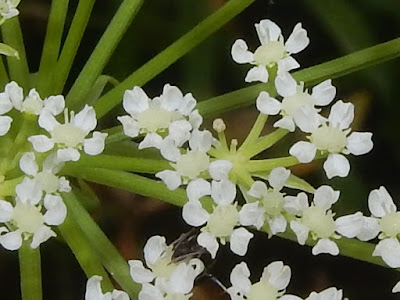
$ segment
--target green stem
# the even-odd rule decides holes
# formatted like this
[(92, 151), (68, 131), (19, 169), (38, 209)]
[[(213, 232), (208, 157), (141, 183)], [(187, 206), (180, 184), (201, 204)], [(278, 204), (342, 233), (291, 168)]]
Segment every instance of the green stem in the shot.
[[(395, 58), (400, 56), (400, 37), (393, 40), (364, 49), (319, 65), (304, 69), (295, 73), (294, 76), (297, 81), (303, 81), (309, 86), (327, 79), (331, 79), (340, 77), (366, 68)], [(201, 115), (206, 118), (221, 114), (223, 112), (250, 105), (254, 103), (256, 98), (261, 91), (273, 92), (274, 88), (272, 84), (263, 84), (258, 84), (232, 92), (200, 102), (197, 106)]]
[(69, 108), (76, 109), (85, 104), (84, 98), (89, 93), (95, 82), (100, 75), (115, 49), (124, 34), (142, 5), (143, 0), (124, 0), (97, 45), (86, 64), (73, 85), (66, 98)]
[(107, 274), (97, 256), (94, 252), (90, 245), (79, 226), (78, 226), (69, 212), (66, 218), (63, 223), (58, 227), (60, 231), (62, 236), (74, 254), (77, 260), (88, 278), (97, 275), (102, 276), (103, 279), (102, 282), (103, 291), (111, 292), (114, 288)]
[(257, 118), (253, 126), (248, 135), (243, 143), (240, 148), (243, 149), (244, 152), (247, 146), (247, 145), (252, 143), (259, 137), (261, 133), (264, 128), (266, 122), (268, 118), (268, 115), (267, 115), (260, 113)]
[(234, 17), (256, 0), (230, 0), (221, 8), (203, 21), (198, 25), (140, 68), (131, 75), (119, 85), (99, 99), (95, 106), (97, 117), (100, 118), (121, 102), (124, 91), (131, 88), (136, 85), (141, 86), (149, 81), (183, 56)]
[(3, 91), (6, 84), (10, 81), (8, 75), (8, 74), (3, 61), (3, 57), (0, 57), (0, 90)]
[(253, 157), (258, 154), (274, 145), (276, 143), (289, 133), (289, 131), (288, 130), (279, 128), (273, 132), (265, 136), (263, 136), (254, 141), (254, 144), (248, 144), (245, 148), (241, 148), (237, 151), (239, 152), (246, 157), (249, 158)]
[(0, 183), (0, 195), (1, 197), (14, 196), (16, 195), (15, 190), (16, 185), (17, 185), (22, 182), (22, 181), (25, 176), (21, 176), (10, 180), (6, 180), (6, 181)]
[(40, 248), (32, 249), (30, 246), (28, 241), (24, 241), (21, 247), (18, 252), (19, 254), (19, 259), (21, 282), (21, 288), (22, 300), (42, 300), (42, 286), (41, 267)]
[(102, 263), (108, 271), (121, 287), (125, 291), (130, 295), (131, 299), (136, 299), (141, 287), (140, 285), (134, 282), (130, 276), (129, 267), (127, 263), (107, 237), (77, 199), (75, 195), (71, 192), (64, 195), (64, 200), (69, 212), (84, 234), (92, 249), (96, 252)]
[(257, 160), (251, 160), (248, 164), (246, 168), (247, 171), (253, 173), (263, 171), (268, 171), (278, 167), (288, 167), (293, 166), (299, 164), (299, 162), (296, 157), (292, 156), (288, 156), (288, 157), (275, 158), (271, 159)]
[(7, 57), (8, 67), (9, 71), (10, 79), (16, 81), (19, 85), (25, 89), (29, 89), (29, 69), (26, 57), (25, 48), (22, 34), (18, 17), (14, 17), (6, 22), (1, 26), (3, 41), (8, 45), (15, 49), (19, 54), (19, 60), (13, 57)]
[(52, 86), (52, 82), (50, 79), (54, 71), (58, 70), (54, 68), (57, 62), (60, 50), (61, 42), (64, 29), (65, 21), (68, 9), (69, 0), (58, 0), (56, 1), (52, 1), (50, 13), (48, 20), (46, 35), (42, 53), (38, 76), (37, 88), (43, 98), (44, 97), (49, 96), (49, 91)]
[(50, 93), (58, 94), (62, 93), (65, 83), (67, 79), (78, 49), (82, 38), (89, 20), (90, 15), (94, 6), (95, 0), (80, 0), (77, 8), (70, 28), (65, 42), (58, 62), (55, 67), (57, 71), (53, 74), (54, 78), (52, 81), (53, 88)]

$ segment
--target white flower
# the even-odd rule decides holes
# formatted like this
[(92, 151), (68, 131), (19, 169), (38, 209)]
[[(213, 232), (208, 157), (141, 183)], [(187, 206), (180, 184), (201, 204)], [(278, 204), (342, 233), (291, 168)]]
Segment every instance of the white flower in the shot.
[[(280, 167), (272, 170), (269, 176), (269, 182), (272, 188), (268, 188), (264, 182), (259, 181), (255, 181), (248, 192), (249, 195), (257, 199), (261, 199), (260, 201), (244, 204), (239, 214), (240, 222), (243, 225), (248, 226), (252, 225), (259, 229), (263, 226), (265, 219), (267, 220), (270, 230), (273, 235), (280, 232), (284, 232), (286, 230), (287, 222), (282, 213), (285, 201), (284, 194), (280, 192), (289, 176), (290, 176), (290, 171), (282, 167)], [(257, 223), (250, 223), (255, 221)]]
[(283, 98), (281, 102), (274, 98), (269, 96), (268, 92), (261, 92), (257, 99), (256, 104), (259, 111), (265, 114), (272, 115), (281, 114), (282, 118), (275, 123), (274, 127), (284, 128), (292, 132), (295, 130), (295, 126), (299, 127), (304, 132), (313, 132), (321, 123), (323, 119), (319, 114), (320, 109), (316, 109), (315, 106), (325, 106), (331, 103), (334, 98), (336, 93), (336, 89), (332, 84), (330, 78), (314, 87), (310, 95), (306, 89), (304, 92), (304, 84), (297, 85), (297, 83), (289, 73), (280, 74), (276, 79), (276, 85), (277, 91)]
[(343, 298), (343, 291), (338, 289), (334, 287), (330, 287), (332, 288), (328, 288), (318, 293), (314, 292), (313, 292), (304, 300), (346, 300), (344, 299)]
[(290, 222), (290, 226), (296, 235), (298, 240), (299, 244), (304, 245), (310, 233), (313, 240), (318, 240), (317, 244), (313, 247), (312, 252), (315, 255), (322, 253), (328, 253), (332, 255), (339, 255), (339, 249), (336, 244), (332, 239), (341, 237), (335, 234), (336, 229), (336, 225), (333, 218), (334, 214), (328, 209), (338, 200), (340, 192), (339, 191), (335, 191), (329, 186), (320, 186), (315, 192), (312, 205), (310, 207), (307, 201), (303, 201), (308, 197), (303, 193), (300, 192), (293, 204), (289, 202), (285, 208), (289, 213), (293, 213), (301, 217), (300, 218)]
[(379, 225), (379, 231), (381, 231), (379, 237), (381, 240), (376, 246), (372, 256), (381, 256), (384, 262), (392, 268), (400, 268), (400, 243), (397, 236), (400, 234), (400, 213), (397, 209), (390, 195), (385, 187), (381, 186), (379, 189), (373, 190), (370, 192), (368, 200), (368, 205), (373, 217), (377, 218)]
[(189, 149), (183, 154), (181, 154), (180, 149), (175, 146), (174, 141), (168, 138), (164, 140), (164, 144), (161, 150), (161, 154), (167, 159), (173, 162), (171, 165), (175, 170), (165, 170), (157, 173), (156, 177), (160, 178), (167, 186), (171, 190), (178, 188), (182, 183), (186, 184), (190, 181), (194, 180), (200, 176), (203, 172), (207, 171), (210, 165), (210, 158), (207, 152), (211, 147), (213, 138), (210, 132), (206, 130), (202, 131), (195, 129), (192, 133), (189, 140)]
[(308, 138), (310, 142), (299, 141), (290, 148), (289, 153), (294, 156), (302, 163), (307, 163), (312, 161), (316, 154), (317, 150), (330, 153), (323, 166), (328, 178), (331, 178), (336, 176), (345, 177), (349, 174), (350, 165), (347, 159), (343, 154), (361, 155), (370, 152), (373, 146), (372, 137), (372, 133), (366, 132), (353, 132), (349, 135), (351, 130), (349, 127), (354, 117), (354, 106), (350, 103), (344, 103), (340, 100), (333, 105), (327, 122), (322, 123), (322, 125), (315, 129)]
[(269, 70), (276, 65), (278, 74), (290, 71), (300, 66), (296, 60), (290, 54), (295, 54), (301, 51), (307, 47), (309, 43), (306, 30), (302, 28), (301, 23), (297, 23), (285, 44), (280, 28), (275, 23), (270, 20), (266, 19), (255, 25), (258, 36), (261, 44), (254, 53), (250, 52), (245, 41), (241, 39), (235, 41), (232, 47), (231, 52), (234, 61), (240, 64), (244, 64), (249, 63), (255, 65), (247, 74), (245, 81), (250, 82), (258, 81), (267, 82), (269, 77)]
[(102, 277), (100, 276), (95, 275), (88, 279), (85, 296), (85, 300), (129, 300), (129, 298), (128, 294), (122, 291), (116, 290), (114, 289), (112, 292), (108, 292), (104, 294), (102, 293), (101, 284)]
[[(186, 295), (190, 293), (193, 288), (195, 278), (202, 273), (204, 269), (204, 264), (198, 258), (192, 258), (186, 261), (175, 262), (172, 257), (173, 253), (173, 245), (167, 246), (164, 236), (152, 236), (147, 242), (144, 248), (144, 258), (149, 269), (145, 268), (143, 264), (140, 260), (131, 260), (128, 262), (130, 266), (130, 273), (133, 280), (138, 283), (143, 284), (143, 288), (141, 292), (142, 296), (139, 295), (139, 299), (152, 299), (154, 298), (145, 298), (145, 295), (160, 295), (160, 297), (154, 299), (165, 299), (162, 297), (169, 295)], [(154, 281), (154, 285), (150, 283)]]
[(208, 213), (202, 206), (199, 200), (194, 196), (189, 197), (190, 200), (184, 205), (182, 213), (183, 218), (189, 225), (197, 227), (207, 224), (202, 228), (201, 232), (197, 239), (198, 244), (206, 249), (214, 259), (219, 247), (218, 241), (224, 245), (228, 240), (230, 243), (230, 247), (233, 253), (243, 256), (247, 253), (248, 244), (253, 234), (243, 227), (235, 228), (241, 225), (239, 218), (239, 213), (237, 209), (237, 203), (234, 202), (236, 195), (236, 186), (226, 178), (220, 181), (212, 181), (211, 185), (206, 180), (199, 180), (191, 182), (190, 185), (195, 185), (199, 188), (196, 192), (192, 191), (192, 195), (202, 196), (210, 194), (216, 204), (212, 213)]
[(19, 11), (16, 9), (18, 5), (20, 2), (20, 0), (0, 0), (0, 14), (2, 18), (0, 18), (0, 25), (5, 22), (5, 20), (9, 19), (15, 16), (19, 15)]
[(335, 222), (336, 224), (336, 231), (343, 236), (348, 238), (352, 238), (357, 237), (359, 240), (366, 241), (370, 240), (374, 238), (379, 234), (380, 230), (379, 224), (377, 218), (363, 216), (362, 212), (357, 212), (351, 215), (347, 215), (337, 218)]
[(167, 137), (172, 140), (176, 147), (182, 146), (189, 138), (191, 129), (198, 129), (202, 122), (202, 119), (197, 110), (193, 110), (197, 103), (191, 93), (184, 95), (177, 87), (166, 84), (163, 89), (163, 93), (158, 97), (150, 99), (140, 87), (136, 86), (131, 90), (126, 90), (123, 99), (123, 107), (130, 115), (121, 116), (117, 118), (122, 124), (124, 132), (129, 137), (136, 137), (140, 134), (147, 134), (139, 145), (139, 149), (153, 147), (160, 149), (162, 146), (163, 139)]
[(68, 111), (64, 109), (64, 124), (59, 123), (55, 117), (54, 111), (47, 109), (43, 109), (39, 117), (39, 126), (46, 130), (51, 136), (41, 135), (35, 135), (28, 138), (36, 152), (46, 152), (57, 146), (57, 158), (58, 162), (75, 161), (79, 160), (80, 156), (79, 150), (83, 149), (86, 154), (93, 155), (99, 154), (104, 150), (106, 133), (94, 132), (92, 138), (85, 138), (97, 125), (96, 115), (93, 107), (86, 105), (76, 116), (72, 110), (69, 121)]
[(5, 87), (5, 91), (2, 93), (0, 93), (0, 136), (3, 136), (8, 133), (9, 130), (11, 126), (12, 118), (8, 116), (3, 116), (3, 114), (8, 113), (13, 107), (13, 100), (16, 98), (23, 97), (23, 93), (22, 88), (21, 88), (14, 82), (9, 82)]
[(283, 300), (302, 300), (299, 297), (291, 295), (284, 295), (285, 290), (289, 283), (291, 275), (291, 271), (289, 266), (285, 266), (281, 261), (276, 261), (269, 264), (264, 270), (260, 279), (257, 283), (252, 284), (249, 278), (250, 272), (245, 262), (242, 262), (234, 267), (230, 276), (230, 280), (233, 285), (226, 290), (233, 300), (241, 300), (245, 299), (252, 300), (263, 300), (265, 299), (274, 300), (278, 299)]

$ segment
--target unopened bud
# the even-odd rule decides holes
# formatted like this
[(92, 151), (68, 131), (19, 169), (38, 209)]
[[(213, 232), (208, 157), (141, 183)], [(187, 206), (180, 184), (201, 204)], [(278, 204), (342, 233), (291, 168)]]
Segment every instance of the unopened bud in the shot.
[(225, 123), (224, 122), (221, 118), (218, 118), (213, 121), (213, 128), (216, 132), (220, 133), (225, 131), (226, 127)]

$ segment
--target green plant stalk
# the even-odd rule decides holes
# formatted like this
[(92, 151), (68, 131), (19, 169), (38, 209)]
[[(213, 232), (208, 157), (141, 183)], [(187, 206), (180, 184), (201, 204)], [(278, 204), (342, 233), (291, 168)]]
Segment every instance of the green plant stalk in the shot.
[(60, 56), (58, 61), (55, 67), (56, 72), (53, 74), (54, 78), (51, 83), (53, 87), (50, 94), (61, 94), (68, 76), (74, 60), (82, 38), (89, 20), (95, 1), (96, 0), (80, 0), (77, 8), (70, 28)]
[(278, 167), (290, 167), (295, 165), (300, 164), (296, 157), (290, 156), (286, 157), (268, 159), (258, 160), (253, 160), (249, 161), (247, 166), (246, 169), (248, 172), (254, 173), (262, 171), (268, 171)]
[(41, 263), (40, 250), (39, 248), (33, 249), (30, 247), (30, 243), (28, 241), (24, 241), (21, 247), (18, 252), (19, 256), (20, 274), (21, 279), (20, 280), (21, 288), (22, 300), (42, 300), (42, 288)]
[(127, 157), (112, 155), (106, 155), (102, 155), (92, 156), (86, 155), (82, 155), (79, 161), (75, 162), (68, 162), (64, 168), (64, 170), (68, 170), (70, 165), (75, 169), (80, 167), (85, 168), (102, 168), (135, 172), (142, 173), (154, 174), (161, 171), (168, 169), (172, 169), (169, 163), (165, 160), (150, 159), (146, 158)]
[(16, 81), (19, 85), (25, 89), (29, 89), (29, 69), (26, 57), (25, 48), (22, 34), (18, 17), (14, 17), (6, 21), (1, 27), (3, 40), (3, 42), (15, 49), (19, 54), (19, 60), (13, 57), (7, 57), (8, 68), (9, 70), (10, 79)]
[(64, 31), (65, 21), (68, 9), (69, 0), (58, 0), (56, 1), (52, 1), (50, 13), (48, 20), (47, 29), (42, 53), (38, 76), (37, 89), (43, 98), (49, 96), (49, 91), (52, 81), (48, 79), (53, 76), (53, 72), (58, 70), (54, 68), (57, 62), (60, 50), (62, 36)]
[[(400, 56), (400, 37), (396, 39), (361, 50), (339, 58), (311, 67), (304, 69), (293, 74), (294, 78), (298, 81), (303, 81), (308, 86), (321, 82), (327, 79), (334, 79), (395, 58)], [(209, 99), (198, 103), (197, 107), (201, 115), (205, 118), (211, 117), (234, 109), (247, 106), (253, 104), (258, 95), (262, 91), (267, 91), (271, 93), (275, 90), (271, 83), (261, 83)]]
[(66, 101), (70, 109), (78, 109), (86, 103), (85, 98), (89, 93), (94, 84), (106, 65), (119, 42), (131, 23), (133, 19), (139, 10), (144, 0), (124, 0), (101, 38), (86, 64), (73, 85), (66, 98)]
[(93, 250), (96, 252), (102, 263), (111, 275), (117, 282), (123, 290), (127, 292), (132, 299), (136, 299), (141, 287), (140, 285), (134, 282), (130, 276), (130, 273), (128, 263), (121, 256), (118, 251), (84, 208), (79, 202), (73, 192), (64, 194), (63, 196), (69, 213), (70, 213), (77, 224), (85, 235)]
[(244, 152), (248, 144), (252, 144), (260, 135), (263, 129), (268, 118), (268, 115), (267, 115), (260, 113), (259, 114), (254, 124), (245, 140), (240, 147)]
[(22, 176), (9, 180), (4, 181), (0, 183), (0, 195), (1, 197), (14, 196), (16, 195), (15, 190), (16, 185), (17, 185), (23, 181), (24, 176)]
[(249, 144), (244, 148), (241, 147), (238, 151), (241, 154), (250, 159), (251, 158), (274, 145), (276, 143), (284, 137), (289, 133), (289, 131), (285, 129), (280, 128), (264, 136), (260, 137), (251, 144)]
[(98, 102), (94, 106), (99, 119), (122, 101), (122, 97), (125, 90), (130, 89), (134, 86), (142, 86), (167, 68), (187, 53), (213, 33), (256, 0), (230, 0), (222, 7), (217, 11), (208, 17), (190, 31), (172, 44), (132, 74), (119, 85), (100, 98)]
[(78, 226), (69, 212), (66, 218), (63, 223), (58, 227), (64, 240), (66, 241), (86, 275), (88, 279), (89, 278), (95, 275), (102, 276), (103, 279), (101, 283), (104, 291), (110, 292), (114, 289), (106, 271), (104, 269), (99, 259), (92, 249), (90, 245), (79, 226)]
[(0, 87), (1, 91), (3, 91), (6, 84), (10, 81), (3, 61), (3, 57), (0, 57)]

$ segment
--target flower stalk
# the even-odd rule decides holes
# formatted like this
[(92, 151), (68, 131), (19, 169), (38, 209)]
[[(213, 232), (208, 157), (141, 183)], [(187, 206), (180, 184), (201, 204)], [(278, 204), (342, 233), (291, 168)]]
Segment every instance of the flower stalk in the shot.
[(30, 247), (29, 242), (24, 242), (22, 246), (19, 250), (19, 262), (20, 266), (21, 286), (22, 300), (42, 300), (42, 286), (41, 265), (40, 248), (33, 249)]

